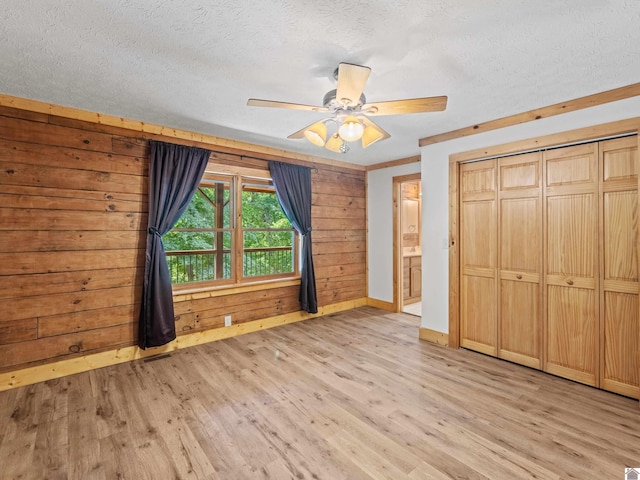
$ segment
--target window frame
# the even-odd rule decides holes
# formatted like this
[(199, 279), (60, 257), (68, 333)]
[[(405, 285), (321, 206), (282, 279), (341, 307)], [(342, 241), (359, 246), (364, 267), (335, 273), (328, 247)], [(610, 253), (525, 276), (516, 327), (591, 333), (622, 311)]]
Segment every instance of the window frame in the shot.
[[(225, 279), (203, 280), (176, 284), (172, 283), (173, 294), (183, 294), (192, 291), (202, 291), (234, 288), (258, 284), (267, 284), (282, 281), (299, 281), (301, 277), (300, 268), (301, 238), (298, 232), (292, 226), (293, 238), (293, 272), (248, 277), (244, 277), (244, 232), (254, 230), (265, 230), (261, 228), (243, 228), (242, 203), (243, 183), (271, 185), (265, 191), (271, 190), (273, 186), (270, 171), (250, 168), (209, 163), (198, 186), (205, 185), (207, 181), (229, 181), (233, 201), (230, 207), (229, 227), (218, 228), (214, 226), (212, 232), (223, 231), (231, 231), (231, 278)], [(289, 229), (274, 229), (274, 231), (289, 231)]]

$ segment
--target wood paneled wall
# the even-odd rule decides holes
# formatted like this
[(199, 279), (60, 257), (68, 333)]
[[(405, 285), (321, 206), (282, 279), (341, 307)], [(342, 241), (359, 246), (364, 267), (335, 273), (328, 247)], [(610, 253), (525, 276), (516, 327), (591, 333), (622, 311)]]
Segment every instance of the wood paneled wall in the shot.
[[(148, 205), (148, 137), (176, 143), (181, 141), (108, 126), (0, 106), (0, 373), (134, 344), (136, 339), (144, 259), (144, 247)], [(366, 297), (366, 218), (365, 171), (316, 163), (313, 175), (313, 223), (314, 257), (320, 306)], [(176, 295), (177, 334), (223, 326), (223, 316), (231, 314), (235, 324), (299, 310), (297, 285), (210, 297), (203, 295)], [(267, 160), (277, 157), (254, 158), (226, 147), (211, 157), (214, 162), (267, 169)], [(190, 142), (215, 151), (215, 146)]]

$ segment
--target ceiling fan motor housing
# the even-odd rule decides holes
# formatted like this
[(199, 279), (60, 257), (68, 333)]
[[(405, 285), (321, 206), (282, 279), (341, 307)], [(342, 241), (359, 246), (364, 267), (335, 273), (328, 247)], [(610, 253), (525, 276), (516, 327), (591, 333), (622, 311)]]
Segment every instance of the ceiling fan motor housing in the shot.
[(361, 94), (358, 103), (354, 106), (347, 106), (342, 102), (337, 99), (337, 89), (333, 89), (326, 93), (323, 100), (323, 106), (333, 112), (340, 110), (346, 110), (350, 112), (359, 111), (362, 106), (366, 104), (366, 98), (364, 94), (365, 93)]

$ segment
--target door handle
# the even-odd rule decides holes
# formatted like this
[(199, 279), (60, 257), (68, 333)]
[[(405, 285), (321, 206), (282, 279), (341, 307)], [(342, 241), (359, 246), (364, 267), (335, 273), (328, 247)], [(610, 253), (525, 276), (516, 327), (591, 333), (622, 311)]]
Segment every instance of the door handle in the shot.
[(516, 277), (518, 280), (522, 279), (522, 275), (521, 274), (517, 274)]
[(565, 282), (569, 285), (573, 285), (574, 284), (573, 280), (569, 279)]

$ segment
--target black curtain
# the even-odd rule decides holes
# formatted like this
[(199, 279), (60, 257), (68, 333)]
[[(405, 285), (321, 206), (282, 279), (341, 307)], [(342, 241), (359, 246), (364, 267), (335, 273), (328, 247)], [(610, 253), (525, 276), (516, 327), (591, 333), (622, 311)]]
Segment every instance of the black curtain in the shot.
[(302, 253), (301, 281), (299, 298), (301, 309), (310, 313), (317, 313), (317, 298), (315, 276), (312, 253), (311, 224), (311, 206), (312, 202), (311, 173), (310, 168), (280, 162), (270, 161), (269, 167), (278, 200), (286, 216), (303, 240)]
[(142, 348), (164, 345), (176, 338), (171, 280), (161, 237), (173, 227), (187, 208), (203, 176), (211, 152), (201, 148), (178, 145), (156, 141), (150, 141), (149, 200), (149, 212), (145, 264), (145, 269), (139, 327), (138, 345)]

